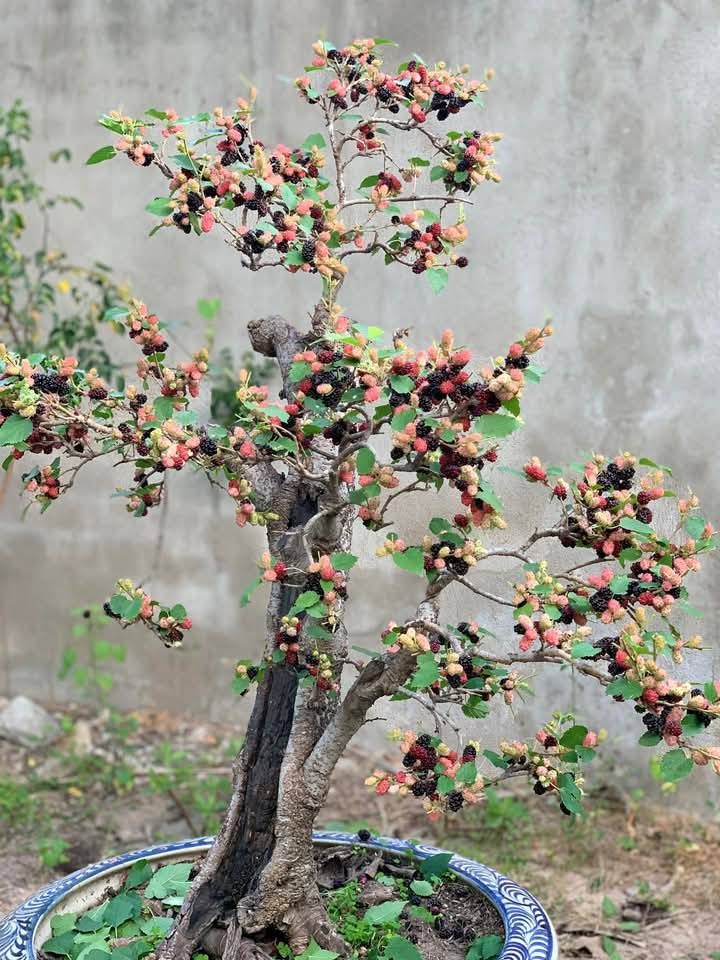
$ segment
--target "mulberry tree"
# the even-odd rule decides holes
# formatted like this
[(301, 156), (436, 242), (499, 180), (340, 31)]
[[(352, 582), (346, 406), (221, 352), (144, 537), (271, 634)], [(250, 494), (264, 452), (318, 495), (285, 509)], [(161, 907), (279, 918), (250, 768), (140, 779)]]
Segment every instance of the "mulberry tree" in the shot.
[[(542, 377), (535, 358), (552, 332), (550, 325), (532, 328), (494, 355), (476, 357), (446, 329), (429, 347), (414, 348), (405, 329), (389, 333), (347, 317), (337, 298), (354, 256), (374, 256), (393, 268), (405, 267), (440, 292), (454, 268), (464, 268), (465, 210), (477, 192), (498, 181), (494, 154), (500, 135), (474, 128), (489, 76), (473, 81), (466, 70), (414, 60), (387, 69), (379, 55), (385, 40), (359, 39), (340, 49), (321, 42), (295, 87), (319, 126), (299, 147), (267, 147), (254, 128), (252, 99), (191, 117), (150, 108), (140, 120), (110, 112), (99, 121), (116, 139), (89, 158), (91, 164), (124, 156), (166, 179), (166, 191), (146, 207), (159, 221), (151, 232), (220, 233), (249, 272), (269, 267), (318, 276), (321, 285), (309, 326), (273, 315), (248, 322), (253, 350), (278, 364), (281, 381), (278, 398), (245, 375), (236, 394), (236, 421), (229, 427), (203, 422), (196, 403), (209, 363), (202, 347), (189, 362), (172, 363), (161, 320), (139, 301), (112, 311), (140, 352), (136, 381), (117, 391), (70, 356), (0, 352), (0, 442), (12, 460), (29, 460), (23, 486), (43, 510), (69, 492), (80, 469), (100, 457), (127, 467), (126, 505), (132, 516), (143, 517), (162, 501), (167, 471), (200, 471), (232, 499), (236, 524), (264, 526), (268, 544), (240, 606), (256, 591), (267, 598), (267, 629), (259, 658), (237, 663), (234, 690), (256, 694), (244, 744), (234, 763), (232, 799), (222, 828), (159, 955), (188, 960), (220, 929), (225, 958), (245, 955), (252, 937), (268, 928), (282, 931), (296, 952), (315, 942), (344, 951), (323, 909), (315, 877), (311, 835), (332, 771), (374, 704), (384, 697), (421, 703), (428, 728), (399, 733), (398, 769), (368, 771), (367, 787), (421, 803), (431, 818), (481, 801), (489, 784), (521, 776), (535, 793), (552, 795), (566, 815), (581, 812), (582, 767), (595, 757), (599, 736), (569, 713), (554, 712), (533, 739), (487, 744), (480, 730), (464, 741), (462, 732), (487, 716), (493, 699), (509, 704), (529, 685), (522, 671), (549, 663), (599, 687), (635, 723), (642, 745), (661, 745), (658, 768), (665, 781), (678, 781), (696, 765), (720, 768), (720, 749), (709, 744), (705, 731), (720, 715), (720, 684), (676, 678), (674, 665), (703, 646), (700, 636), (682, 637), (675, 613), (690, 610), (686, 582), (716, 540), (692, 493), (678, 497), (670, 490), (670, 469), (627, 453), (593, 456), (564, 470), (533, 459), (510, 472), (546, 489), (556, 519), (513, 547), (493, 545), (495, 531), (507, 526), (493, 485), (506, 438), (518, 430), (526, 387)], [(383, 653), (356, 653), (343, 621), (352, 586), (353, 534), (359, 523), (377, 534), (376, 562), (414, 573), (418, 581), (416, 612), (383, 630)], [(182, 604), (162, 604), (128, 580), (120, 580), (105, 610), (124, 625), (141, 624), (174, 648), (193, 624)], [(446, 623), (442, 615), (443, 592), (452, 584), (467, 588), (478, 606), (473, 622)], [(516, 580), (499, 596), (482, 579), (492, 557), (516, 562)], [(401, 523), (406, 503), (427, 512), (427, 532), (418, 542), (405, 540)], [(456, 502), (450, 516), (437, 516), (422, 495), (445, 489)], [(488, 631), (489, 611), (496, 606), (507, 615), (501, 636)], [(653, 515), (663, 500), (662, 525)]]

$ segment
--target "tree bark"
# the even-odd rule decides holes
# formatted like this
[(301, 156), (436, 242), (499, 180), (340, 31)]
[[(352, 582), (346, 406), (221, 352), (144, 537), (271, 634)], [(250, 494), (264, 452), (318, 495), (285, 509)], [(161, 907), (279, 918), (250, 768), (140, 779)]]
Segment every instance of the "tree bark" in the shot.
[[(246, 936), (269, 930), (285, 935), (294, 953), (301, 952), (313, 936), (320, 945), (344, 954), (345, 946), (328, 921), (317, 886), (312, 841), (313, 823), (326, 798), (334, 766), (376, 700), (399, 689), (414, 670), (415, 657), (405, 652), (373, 660), (364, 668), (342, 702), (316, 687), (299, 687), (296, 668), (271, 662), (259, 686), (244, 745), (234, 763), (232, 798), (221, 831), (199, 870), (173, 929), (157, 953), (159, 960), (189, 960), (204, 944), (215, 956), (222, 950), (223, 960), (263, 957), (262, 948), (250, 945)], [(286, 477), (265, 463), (252, 468), (256, 496), (279, 517), (268, 526), (268, 543), (272, 556), (296, 570), (305, 570), (316, 554), (350, 549), (354, 510), (347, 510), (336, 476), (319, 483), (290, 469)], [(283, 379), (283, 393), (289, 401), (293, 395), (288, 373), (294, 354), (305, 347), (306, 338), (280, 317), (272, 316), (249, 324), (250, 339), (257, 352), (277, 358)], [(281, 618), (290, 610), (301, 588), (275, 583), (271, 589), (264, 656), (271, 659)], [(342, 624), (328, 640), (308, 641), (330, 656), (338, 682), (347, 653), (347, 638)], [(437, 622), (437, 598), (432, 594), (419, 606), (418, 619)], [(316, 477), (327, 472), (327, 460), (316, 455), (311, 472)], [(313, 334), (319, 337), (325, 317), (318, 307), (313, 318)]]

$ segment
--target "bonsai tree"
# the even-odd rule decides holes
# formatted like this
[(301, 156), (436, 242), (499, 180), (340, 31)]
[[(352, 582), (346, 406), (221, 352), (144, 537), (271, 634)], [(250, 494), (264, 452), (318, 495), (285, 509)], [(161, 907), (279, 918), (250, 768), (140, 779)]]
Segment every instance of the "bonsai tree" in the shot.
[[(513, 547), (493, 547), (493, 532), (507, 526), (493, 482), (505, 438), (518, 429), (526, 387), (542, 377), (534, 360), (553, 330), (547, 325), (530, 329), (496, 356), (478, 359), (447, 330), (422, 350), (409, 345), (407, 330), (384, 332), (346, 317), (337, 298), (354, 256), (374, 256), (393, 268), (406, 267), (439, 292), (454, 269), (464, 269), (465, 208), (479, 187), (498, 181), (494, 153), (499, 134), (475, 129), (474, 112), (487, 85), (441, 63), (429, 67), (417, 57), (389, 71), (378, 54), (384, 40), (359, 39), (342, 48), (316, 43), (312, 63), (294, 85), (322, 127), (297, 147), (267, 147), (255, 134), (251, 100), (183, 119), (173, 110), (148, 110), (143, 120), (110, 113), (99, 120), (117, 139), (90, 157), (92, 163), (122, 156), (167, 178), (167, 192), (146, 208), (161, 219), (152, 232), (177, 228), (190, 236), (219, 232), (250, 272), (270, 267), (318, 278), (322, 286), (309, 324), (272, 315), (247, 323), (253, 349), (278, 365), (282, 385), (277, 400), (245, 375), (237, 392), (236, 422), (229, 428), (201, 421), (195, 405), (208, 366), (204, 349), (177, 365), (169, 360), (162, 321), (136, 300), (121, 319), (140, 352), (137, 382), (112, 391), (94, 369), (81, 370), (72, 356), (0, 354), (0, 441), (15, 460), (40, 447), (58, 452), (53, 461), (34, 463), (24, 475), (25, 490), (44, 508), (69, 491), (80, 469), (102, 457), (130, 467), (126, 509), (139, 518), (160, 503), (167, 471), (199, 470), (231, 497), (237, 526), (265, 526), (268, 545), (241, 603), (265, 589), (268, 625), (260, 658), (238, 662), (233, 688), (256, 693), (244, 745), (234, 764), (232, 797), (222, 829), (199, 871), (160, 956), (186, 960), (208, 942), (226, 958), (263, 952), (251, 939), (269, 928), (284, 935), (296, 953), (311, 941), (344, 952), (323, 908), (315, 877), (311, 832), (337, 762), (379, 699), (412, 700), (426, 709), (428, 728), (400, 733), (397, 769), (369, 771), (368, 788), (421, 803), (432, 818), (477, 803), (491, 783), (521, 776), (537, 794), (550, 794), (570, 816), (581, 811), (582, 766), (593, 759), (600, 737), (568, 713), (553, 713), (533, 739), (486, 745), (461, 738), (450, 711), (481, 721), (495, 698), (509, 704), (528, 687), (522, 669), (546, 662), (596, 685), (635, 722), (641, 744), (668, 746), (657, 765), (670, 784), (705, 764), (720, 772), (720, 749), (707, 744), (703, 731), (720, 716), (720, 686), (674, 678), (674, 665), (703, 645), (700, 636), (683, 637), (673, 622), (677, 611), (690, 612), (686, 581), (716, 540), (692, 493), (678, 497), (668, 489), (670, 469), (629, 453), (594, 455), (564, 471), (533, 458), (512, 474), (546, 489), (557, 519)], [(344, 623), (354, 564), (353, 533), (359, 523), (377, 534), (377, 563), (394, 565), (418, 577), (416, 610), (383, 631), (384, 652), (355, 654)], [(123, 625), (141, 624), (174, 648), (193, 624), (182, 604), (164, 604), (122, 579), (105, 609)], [(441, 615), (444, 590), (459, 583), (479, 604), (475, 621), (448, 624)], [(517, 561), (515, 581), (502, 596), (488, 590), (482, 576), (494, 556)], [(402, 514), (425, 509), (428, 533), (415, 543), (403, 538)], [(492, 635), (485, 626), (492, 605), (507, 613), (504, 635)], [(437, 515), (435, 492), (446, 488), (456, 503), (449, 516)], [(566, 563), (544, 557), (544, 546), (568, 548)], [(661, 524), (653, 514), (667, 500)]]

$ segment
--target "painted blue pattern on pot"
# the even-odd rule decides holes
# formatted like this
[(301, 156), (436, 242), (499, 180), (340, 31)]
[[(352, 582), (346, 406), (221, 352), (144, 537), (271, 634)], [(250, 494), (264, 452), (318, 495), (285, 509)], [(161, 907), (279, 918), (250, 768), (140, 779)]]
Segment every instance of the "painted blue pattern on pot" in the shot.
[[(454, 856), (449, 865), (452, 871), (482, 893), (494, 904), (504, 923), (506, 937), (500, 960), (557, 960), (557, 942), (550, 919), (534, 896), (514, 881), (486, 866), (462, 857)], [(86, 867), (46, 887), (20, 905), (16, 910), (0, 921), (0, 960), (36, 960), (33, 941), (36, 930), (43, 917), (56, 906), (69, 891), (85, 882), (130, 866), (134, 861), (145, 858), (156, 858), (164, 854), (193, 854), (207, 849), (213, 841), (212, 836), (171, 843), (122, 854)], [(393, 838), (375, 837), (362, 845), (403, 855), (411, 851), (422, 859), (444, 851), (437, 848)], [(338, 832), (318, 831), (313, 836), (317, 843), (359, 844), (357, 835)]]

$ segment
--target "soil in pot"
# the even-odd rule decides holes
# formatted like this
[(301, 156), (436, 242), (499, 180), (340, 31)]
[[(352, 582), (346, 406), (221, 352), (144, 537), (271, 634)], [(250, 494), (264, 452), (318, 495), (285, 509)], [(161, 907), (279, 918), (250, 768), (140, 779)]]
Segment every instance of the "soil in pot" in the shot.
[[(503, 941), (503, 924), (496, 910), (486, 898), (446, 870), (447, 856), (415, 861), (362, 847), (335, 846), (316, 848), (318, 881), (330, 917), (349, 946), (349, 957), (372, 960), (492, 960), (500, 955)], [(151, 954), (170, 929), (200, 861), (170, 863), (156, 868), (145, 861), (136, 861), (122, 884), (109, 885), (99, 904), (83, 914), (59, 913), (51, 919), (52, 936), (41, 945), (40, 956), (46, 960), (107, 960), (142, 960)], [(281, 939), (260, 942), (267, 955), (288, 960), (294, 955)], [(312, 943), (303, 956), (309, 960), (319, 951)], [(329, 960), (336, 955), (320, 951), (321, 960)]]

